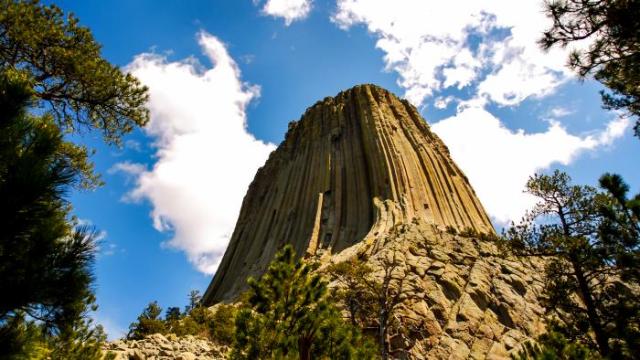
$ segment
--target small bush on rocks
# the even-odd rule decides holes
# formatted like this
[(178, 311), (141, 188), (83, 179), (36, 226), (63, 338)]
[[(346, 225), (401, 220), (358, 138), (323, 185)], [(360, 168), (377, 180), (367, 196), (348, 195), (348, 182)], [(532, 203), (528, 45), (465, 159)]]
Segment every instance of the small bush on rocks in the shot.
[(181, 312), (179, 307), (171, 307), (167, 309), (164, 319), (162, 315), (162, 309), (156, 301), (150, 303), (143, 311), (136, 321), (130, 325), (130, 330), (127, 336), (128, 340), (139, 340), (153, 334), (173, 334), (181, 337), (190, 335), (206, 339), (218, 344), (230, 346), (233, 341), (235, 326), (235, 318), (236, 310), (234, 306), (221, 304), (212, 309), (202, 306), (192, 299), (198, 298), (197, 291), (193, 291), (189, 294), (190, 304), (185, 308), (185, 312)]

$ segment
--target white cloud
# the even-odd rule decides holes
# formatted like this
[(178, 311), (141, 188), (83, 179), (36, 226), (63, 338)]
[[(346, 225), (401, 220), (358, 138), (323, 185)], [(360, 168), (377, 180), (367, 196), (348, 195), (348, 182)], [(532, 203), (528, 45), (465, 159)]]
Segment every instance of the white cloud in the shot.
[(534, 198), (522, 192), (529, 176), (556, 163), (567, 165), (582, 152), (611, 144), (614, 139), (623, 135), (630, 123), (628, 119), (616, 119), (611, 121), (604, 130), (582, 137), (569, 134), (558, 122), (551, 121), (549, 128), (545, 132), (535, 133), (527, 133), (522, 130), (512, 131), (506, 128), (498, 119), (481, 107), (473, 106), (461, 109), (455, 116), (442, 120), (431, 127), (439, 135), (448, 146), (453, 157), (468, 177), (485, 207), (495, 220), (503, 224), (513, 220), (519, 220), (526, 210), (534, 204)]
[(484, 97), (501, 105), (515, 105), (529, 97), (540, 97), (550, 93), (571, 76), (571, 72), (565, 67), (567, 50), (553, 49), (545, 54), (536, 43), (543, 30), (550, 25), (542, 11), (542, 1), (523, 1), (503, 0), (481, 1), (455, 0), (445, 1), (405, 0), (389, 1), (365, 0), (337, 0), (337, 8), (332, 20), (344, 29), (361, 24), (378, 38), (376, 46), (383, 51), (386, 68), (399, 74), (399, 85), (406, 90), (405, 97), (418, 107), (435, 92), (452, 87), (462, 88), (472, 86), (474, 96)]
[[(383, 51), (386, 70), (395, 72), (399, 75), (398, 83), (405, 91), (404, 97), (420, 108), (428, 98), (433, 98), (433, 106), (441, 110), (453, 102), (458, 103), (457, 115), (440, 121), (432, 127), (450, 148), (453, 157), (467, 175), (490, 214), (499, 222), (518, 220), (533, 200), (521, 192), (529, 176), (554, 164), (568, 164), (582, 152), (611, 144), (630, 125), (626, 119), (611, 120), (606, 128), (579, 136), (568, 133), (556, 119), (569, 114), (567, 109), (556, 108), (547, 113), (549, 126), (545, 132), (527, 133), (522, 130), (512, 131), (486, 109), (491, 104), (515, 107), (527, 98), (541, 98), (553, 93), (574, 74), (565, 66), (569, 49), (554, 49), (544, 53), (536, 42), (551, 24), (544, 14), (542, 1), (493, 0), (489, 1), (454, 0), (445, 1), (411, 0), (382, 1), (374, 0), (337, 0), (337, 6), (331, 20), (344, 30), (361, 24), (377, 38), (376, 47)], [(586, 47), (586, 41), (575, 46)]]
[(130, 139), (129, 139), (125, 141), (125, 147), (134, 151), (139, 152), (142, 150), (142, 145), (138, 141)]
[(113, 171), (122, 170), (135, 177), (135, 188), (126, 196), (131, 200), (149, 200), (153, 209), (151, 214), (155, 228), (160, 231), (171, 231), (173, 236), (168, 245), (186, 252), (189, 259), (200, 271), (211, 274), (215, 272), (233, 230), (243, 197), (256, 171), (265, 161), (274, 146), (258, 140), (247, 131), (245, 107), (259, 95), (259, 88), (242, 82), (239, 68), (219, 39), (202, 31), (198, 36), (199, 44), (214, 66), (207, 69), (192, 58), (181, 61), (171, 62), (161, 55), (146, 53), (137, 56), (126, 68), (149, 87), (151, 119), (144, 131), (155, 140), (157, 162), (149, 169), (142, 165), (125, 162), (116, 164)]
[(262, 10), (263, 13), (274, 17), (283, 17), (287, 26), (288, 26), (295, 21), (305, 19), (310, 13), (312, 6), (312, 0), (267, 0)]
[(148, 169), (145, 165), (137, 163), (133, 163), (126, 161), (124, 162), (116, 163), (106, 172), (109, 174), (114, 174), (118, 172), (122, 172), (131, 175), (138, 176), (145, 172)]
[(115, 254), (116, 248), (117, 250), (117, 245), (111, 243), (107, 246), (109, 247), (104, 251), (104, 255), (106, 256), (110, 256), (114, 254)]
[(434, 100), (434, 107), (438, 109), (446, 109), (449, 105), (449, 104), (455, 100), (456, 99), (452, 96), (449, 96), (445, 97), (439, 97)]
[(619, 117), (619, 118), (608, 123), (607, 128), (602, 132), (597, 134), (597, 141), (604, 145), (611, 145), (615, 139), (619, 138), (624, 135), (626, 130), (630, 127), (631, 123), (630, 119), (627, 117)]
[(94, 240), (98, 243), (102, 242), (103, 241), (107, 238), (108, 234), (107, 231), (103, 230), (96, 232)]
[(565, 117), (574, 113), (575, 111), (572, 109), (566, 107), (560, 106), (558, 106), (553, 108), (549, 111), (549, 115), (553, 117), (554, 118), (558, 118)]

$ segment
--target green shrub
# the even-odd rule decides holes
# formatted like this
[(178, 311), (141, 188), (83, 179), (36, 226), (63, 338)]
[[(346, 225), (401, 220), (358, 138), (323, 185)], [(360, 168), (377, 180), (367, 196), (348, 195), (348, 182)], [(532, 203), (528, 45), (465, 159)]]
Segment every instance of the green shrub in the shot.
[(447, 225), (446, 228), (446, 232), (449, 234), (453, 235), (457, 235), (458, 232), (456, 228), (450, 225)]
[(130, 326), (130, 330), (127, 336), (128, 339), (134, 339), (136, 340), (141, 339), (148, 335), (156, 333), (166, 333), (167, 326), (164, 320), (160, 316), (163, 309), (158, 305), (157, 301), (150, 302), (139, 317), (138, 315), (137, 322), (132, 323)]
[(375, 348), (366, 342), (360, 335), (358, 329), (344, 322), (339, 312), (327, 298), (327, 285), (320, 275), (313, 272), (312, 266), (301, 260), (297, 260), (292, 246), (287, 245), (277, 254), (264, 275), (259, 279), (249, 279), (250, 293), (249, 300), (239, 311), (236, 317), (235, 341), (231, 355), (232, 359), (346, 359), (357, 358), (370, 359)]
[(209, 322), (209, 336), (211, 340), (217, 343), (230, 346), (233, 343), (235, 330), (235, 321), (237, 310), (233, 305), (219, 304)]
[(479, 237), (479, 233), (474, 229), (470, 227), (466, 227), (458, 234), (462, 237), (473, 238), (475, 238)]

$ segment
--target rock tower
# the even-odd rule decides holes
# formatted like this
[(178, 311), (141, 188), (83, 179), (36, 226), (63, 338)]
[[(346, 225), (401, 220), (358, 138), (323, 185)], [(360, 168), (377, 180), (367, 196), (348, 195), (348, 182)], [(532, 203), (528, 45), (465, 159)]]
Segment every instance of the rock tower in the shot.
[(314, 257), (326, 263), (346, 260), (350, 257), (366, 255), (374, 265), (391, 247), (403, 249), (404, 271), (411, 274), (408, 278), (413, 294), (411, 302), (403, 305), (401, 321), (416, 331), (397, 335), (394, 346), (401, 352), (427, 358), (504, 357), (520, 343), (541, 330), (540, 317), (543, 311), (535, 300), (541, 284), (533, 275), (541, 268), (535, 264), (503, 259), (491, 241), (479, 239), (479, 234), (493, 235), (494, 230), (486, 213), (466, 177), (453, 161), (446, 146), (429, 128), (414, 106), (378, 86), (360, 85), (318, 102), (307, 110), (300, 120), (290, 124), (285, 139), (257, 173), (245, 196), (235, 230), (219, 268), (204, 296), (205, 305), (231, 300), (246, 288), (246, 277), (260, 275), (283, 244), (292, 244), (300, 256)]

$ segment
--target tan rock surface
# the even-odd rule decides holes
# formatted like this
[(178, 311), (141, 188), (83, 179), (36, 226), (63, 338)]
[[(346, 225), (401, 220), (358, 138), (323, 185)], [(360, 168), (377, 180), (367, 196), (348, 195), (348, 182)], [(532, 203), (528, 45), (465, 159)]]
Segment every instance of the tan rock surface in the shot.
[(141, 340), (119, 340), (105, 344), (104, 352), (115, 355), (115, 360), (167, 360), (171, 359), (192, 360), (213, 360), (226, 359), (228, 348), (216, 345), (207, 340), (188, 335), (188, 336), (179, 337), (172, 335), (153, 334), (148, 336)]
[[(407, 224), (401, 224), (376, 238), (372, 246), (360, 246), (358, 252), (367, 254), (369, 263), (375, 268), (380, 266), (381, 260), (394, 252), (405, 256), (405, 260), (399, 271), (406, 275), (404, 286), (408, 298), (398, 309), (397, 316), (404, 330), (395, 335), (403, 339), (395, 342), (406, 345), (393, 349), (396, 358), (427, 359), (462, 359), (509, 358), (509, 353), (518, 349), (523, 342), (540, 334), (544, 329), (542, 318), (544, 310), (536, 300), (542, 289), (541, 276), (543, 265), (535, 261), (504, 258), (490, 241), (447, 233), (441, 226), (426, 223), (419, 219)], [(330, 261), (342, 261), (338, 255)]]
[(445, 145), (430, 129), (414, 107), (385, 90), (372, 85), (360, 85), (319, 102), (307, 110), (300, 121), (290, 124), (286, 138), (258, 172), (246, 195), (231, 241), (219, 268), (204, 296), (205, 305), (231, 300), (244, 289), (247, 276), (261, 275), (277, 250), (287, 243), (292, 243), (299, 255), (320, 259), (323, 264), (343, 261), (357, 255), (366, 257), (374, 268), (393, 248), (403, 259), (403, 268), (411, 294), (399, 309), (398, 316), (405, 330), (393, 335), (394, 356), (422, 359), (506, 359), (521, 343), (543, 331), (542, 310), (535, 298), (541, 290), (539, 275), (542, 271), (540, 264), (502, 258), (492, 242), (478, 237), (452, 235), (453, 230), (471, 229), (476, 233), (493, 234), (494, 230), (481, 204), (464, 175), (452, 160)]
[(223, 300), (230, 300), (245, 288), (245, 279), (250, 275), (260, 275), (282, 244), (292, 243), (299, 254), (334, 254), (385, 231), (395, 224), (406, 223), (415, 218), (443, 226), (451, 226), (461, 230), (468, 227), (481, 232), (492, 232), (493, 228), (482, 206), (464, 175), (452, 160), (446, 147), (430, 129), (413, 106), (381, 88), (371, 85), (361, 85), (319, 102), (307, 110), (300, 121), (291, 123), (284, 141), (258, 172), (247, 193), (230, 243), (216, 275), (204, 296), (205, 302), (210, 304)]

